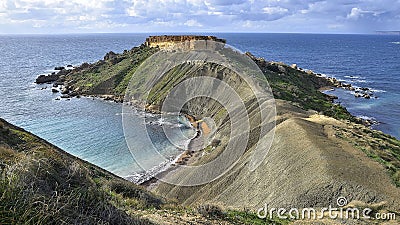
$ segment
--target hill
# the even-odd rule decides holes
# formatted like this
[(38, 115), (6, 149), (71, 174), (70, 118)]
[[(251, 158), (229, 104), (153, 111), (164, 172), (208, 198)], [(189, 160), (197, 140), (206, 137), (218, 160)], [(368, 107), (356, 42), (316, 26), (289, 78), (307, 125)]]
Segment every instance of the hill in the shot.
[[(246, 169), (258, 140), (251, 140), (246, 147), (246, 152), (240, 160), (229, 172), (211, 183), (189, 187), (178, 186), (157, 182), (147, 188), (160, 195), (191, 207), (201, 204), (216, 204), (226, 208), (255, 210), (267, 203), (272, 207), (326, 207), (333, 204), (339, 196), (344, 196), (352, 203), (359, 201), (368, 206), (382, 205), (378, 210), (399, 212), (400, 180), (400, 142), (394, 138), (379, 131), (368, 128), (368, 121), (364, 121), (353, 116), (342, 106), (331, 101), (334, 97), (321, 93), (320, 89), (326, 87), (349, 87), (331, 78), (322, 77), (317, 74), (291, 66), (258, 58), (248, 53), (248, 55), (261, 70), (271, 86), (276, 101), (275, 138), (267, 157), (255, 171)], [(121, 54), (107, 54), (104, 60), (77, 68), (64, 76), (62, 81), (72, 96), (81, 95), (110, 95), (118, 101), (140, 63), (160, 49), (143, 45)], [(151, 111), (157, 111), (171, 89), (187, 78), (205, 76), (217, 78), (235, 86), (242, 82), (234, 72), (212, 63), (200, 65), (187, 63), (170, 70), (163, 79), (157, 80), (156, 86), (145, 103)], [(216, 148), (205, 147), (187, 163), (191, 165), (200, 165), (211, 161), (222, 153), (227, 144), (231, 121), (223, 107), (215, 102), (204, 99), (198, 99), (185, 105), (185, 113), (192, 115), (197, 119), (212, 118), (219, 127), (214, 138), (221, 141)], [(259, 135), (259, 113), (250, 98), (245, 105), (251, 117), (251, 137)], [(140, 95), (143, 86), (150, 77), (133, 78), (134, 89)], [(187, 180), (194, 179), (200, 174), (183, 174), (178, 170), (170, 174)], [(248, 89), (244, 88), (241, 93), (245, 95)]]

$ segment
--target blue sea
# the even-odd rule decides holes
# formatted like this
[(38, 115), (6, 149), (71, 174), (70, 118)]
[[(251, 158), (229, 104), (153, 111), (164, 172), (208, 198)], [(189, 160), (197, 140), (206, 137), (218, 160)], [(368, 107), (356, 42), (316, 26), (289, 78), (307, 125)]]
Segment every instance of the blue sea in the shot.
[[(0, 35), (0, 117), (5, 119), (45, 139), (70, 153), (119, 175), (125, 177), (141, 172), (141, 169), (135, 162), (125, 142), (121, 119), (121, 104), (90, 98), (85, 98), (55, 101), (56, 95), (50, 92), (51, 85), (38, 85), (33, 82), (39, 74), (52, 72), (55, 66), (78, 65), (84, 62), (94, 62), (102, 58), (108, 51), (121, 52), (143, 43), (148, 34), (71, 34), (67, 35)], [(226, 39), (228, 44), (244, 52), (247, 51), (271, 61), (279, 61), (289, 64), (295, 63), (300, 67), (340, 79), (359, 87), (367, 87), (374, 90), (378, 99), (358, 99), (346, 90), (337, 89), (331, 93), (339, 96), (339, 101), (353, 114), (361, 117), (372, 118), (380, 122), (375, 128), (400, 138), (400, 36), (380, 35), (339, 35), (317, 34), (235, 34), (222, 33), (214, 35)], [(172, 156), (178, 152), (161, 136), (158, 145), (170, 150), (165, 153)], [(153, 132), (160, 132), (155, 127)]]

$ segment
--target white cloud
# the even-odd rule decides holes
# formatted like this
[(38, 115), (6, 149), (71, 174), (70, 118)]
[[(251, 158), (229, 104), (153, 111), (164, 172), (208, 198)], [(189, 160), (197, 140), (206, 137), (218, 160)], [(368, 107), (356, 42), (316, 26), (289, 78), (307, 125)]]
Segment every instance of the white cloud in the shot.
[(374, 11), (368, 11), (360, 9), (360, 8), (355, 7), (353, 8), (352, 8), (350, 13), (347, 15), (347, 19), (359, 19), (359, 18), (364, 16), (365, 15), (369, 15), (378, 16), (383, 13), (382, 12)]
[[(218, 0), (83, 0), (0, 0), (0, 33), (18, 29), (22, 32), (46, 32), (50, 30), (55, 32), (64, 30), (79, 32), (88, 32), (92, 31), (105, 32), (134, 32), (137, 27), (142, 31), (215, 31), (243, 31), (276, 32), (303, 32), (328, 31), (359, 32), (371, 30), (379, 30), (383, 27), (390, 27), (390, 29), (400, 29), (400, 4), (395, 3), (391, 0), (374, 1), (368, 0), (340, 0), (334, 1), (318, 0)], [(13, 26), (16, 29), (8, 29)]]
[(187, 21), (183, 24), (190, 27), (200, 27), (204, 26), (197, 21), (192, 19)]
[(264, 13), (272, 15), (275, 14), (284, 14), (288, 12), (289, 10), (285, 8), (279, 7), (264, 7), (263, 10)]
[(347, 16), (348, 19), (357, 19), (363, 15), (364, 11), (360, 9), (355, 7), (356, 8), (352, 8), (350, 13)]
[(79, 20), (82, 21), (95, 21), (99, 18), (97, 16), (91, 15), (85, 14), (87, 15), (83, 15), (79, 16)]

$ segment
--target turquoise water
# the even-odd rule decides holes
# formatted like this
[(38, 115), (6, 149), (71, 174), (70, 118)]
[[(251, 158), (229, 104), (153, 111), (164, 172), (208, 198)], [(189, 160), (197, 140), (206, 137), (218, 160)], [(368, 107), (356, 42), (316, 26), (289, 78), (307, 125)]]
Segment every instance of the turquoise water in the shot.
[[(121, 119), (121, 104), (88, 98), (55, 101), (56, 94), (51, 94), (50, 85), (36, 85), (34, 81), (37, 75), (49, 72), (55, 67), (69, 64), (78, 65), (84, 62), (93, 62), (103, 58), (107, 51), (121, 52), (125, 49), (129, 49), (142, 43), (149, 34), (101, 34), (81, 35), (36, 35), (0, 36), (0, 117), (20, 126), (77, 156), (100, 166), (121, 176), (130, 176), (142, 170), (135, 164), (126, 144), (123, 133)], [(282, 61), (289, 64), (297, 63), (300, 67), (309, 69), (345, 80), (357, 86), (369, 87), (376, 90), (377, 99), (355, 99), (353, 95), (341, 90), (333, 92), (340, 96), (340, 100), (354, 115), (372, 117), (381, 122), (375, 127), (400, 138), (400, 88), (400, 44), (400, 36), (348, 35), (265, 34), (216, 34), (220, 37), (226, 38), (229, 44), (243, 51), (250, 51), (269, 60)], [(165, 157), (171, 156), (178, 152), (168, 144), (164, 137), (160, 136), (158, 146), (165, 147)], [(159, 135), (160, 126), (155, 123), (150, 128), (153, 135)], [(189, 128), (178, 127), (189, 132)], [(41, 89), (47, 86), (46, 91)]]
[[(93, 163), (114, 173), (124, 177), (133, 175), (137, 172), (141, 172), (141, 168), (136, 164), (126, 144), (122, 127), (122, 104), (89, 98), (74, 98), (70, 100), (55, 100), (58, 95), (51, 92), (51, 85), (47, 84), (36, 85), (34, 81), (38, 74), (50, 72), (57, 66), (70, 64), (78, 65), (84, 62), (94, 62), (103, 57), (105, 53), (110, 51), (121, 52), (125, 49), (129, 49), (142, 43), (146, 35), (75, 35), (59, 36), (0, 36), (0, 47), (3, 53), (0, 57), (0, 117), (5, 119), (45, 139), (72, 154)], [(157, 135), (156, 144), (167, 158), (175, 156), (182, 150), (178, 150), (167, 141), (166, 137), (159, 135), (161, 127), (156, 116), (152, 125), (148, 125), (149, 134), (153, 136)], [(182, 129), (187, 133), (192, 131), (187, 127), (178, 127), (175, 129)], [(137, 117), (141, 118), (144, 114), (139, 112)], [(137, 124), (142, 122), (144, 120), (138, 119)], [(144, 132), (142, 129), (136, 132)], [(163, 123), (164, 127), (169, 125)]]

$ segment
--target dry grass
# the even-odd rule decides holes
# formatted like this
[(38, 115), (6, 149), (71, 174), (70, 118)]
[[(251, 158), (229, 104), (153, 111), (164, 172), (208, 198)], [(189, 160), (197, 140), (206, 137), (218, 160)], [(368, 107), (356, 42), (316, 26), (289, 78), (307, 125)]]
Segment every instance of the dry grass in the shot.
[(141, 187), (120, 178), (104, 170), (70, 155), (45, 141), (31, 134), (0, 119), (0, 224), (119, 224), (240, 224), (260, 224), (255, 215), (236, 211), (224, 211), (220, 208), (211, 205), (201, 206), (197, 210), (184, 207), (155, 195)]
[[(142, 188), (116, 177), (101, 169), (77, 159), (54, 147), (44, 141), (13, 126), (1, 120), (0, 151), (1, 169), (0, 192), (0, 224), (125, 224), (151, 224), (148, 220), (129, 215), (122, 209), (126, 207), (134, 208), (157, 207), (163, 204), (163, 200), (149, 193)], [(118, 201), (118, 195), (123, 195), (125, 201)], [(136, 204), (126, 205), (126, 201)]]

